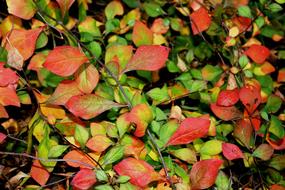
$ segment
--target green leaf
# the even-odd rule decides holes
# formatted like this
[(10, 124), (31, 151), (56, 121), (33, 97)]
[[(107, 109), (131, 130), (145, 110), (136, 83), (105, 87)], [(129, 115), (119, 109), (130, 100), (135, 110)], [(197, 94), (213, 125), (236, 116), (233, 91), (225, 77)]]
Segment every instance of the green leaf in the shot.
[(228, 177), (224, 172), (220, 170), (216, 179), (215, 184), (216, 185), (218, 190), (232, 190), (231, 183), (230, 179)]
[(219, 78), (223, 71), (222, 71), (220, 67), (209, 65), (205, 65), (207, 66), (203, 67), (202, 72), (202, 76), (204, 80), (213, 82), (214, 81), (215, 81)]
[(239, 60), (239, 64), (241, 68), (245, 68), (246, 66), (249, 62), (249, 60), (247, 56), (245, 55), (244, 55), (240, 57)]
[(185, 183), (189, 183), (190, 180), (189, 175), (183, 168), (176, 164), (175, 165), (175, 173), (182, 178), (183, 182)]
[(276, 2), (280, 4), (284, 4), (285, 2), (285, 0), (275, 0)]
[(266, 103), (265, 109), (270, 113), (276, 113), (280, 108), (282, 104), (282, 102), (281, 98), (275, 95), (273, 95), (271, 94), (268, 98), (267, 102)]
[(271, 117), (269, 129), (269, 132), (276, 136), (277, 138), (282, 139), (284, 137), (285, 133), (284, 126), (283, 128), (282, 123), (276, 116), (272, 115)]
[(270, 160), (269, 165), (269, 166), (274, 168), (279, 171), (280, 171), (284, 169), (285, 169), (285, 155), (278, 155), (274, 157)]
[(115, 181), (118, 183), (125, 183), (129, 181), (130, 179), (130, 177), (128, 176), (119, 176), (117, 180)]
[(97, 187), (96, 185), (94, 189), (97, 190), (115, 190), (111, 187), (113, 186), (107, 185), (98, 185)]
[(107, 182), (108, 181), (108, 177), (105, 172), (106, 171), (101, 170), (97, 170), (96, 173), (96, 179), (97, 177), (98, 181), (102, 181)]
[(200, 154), (212, 155), (216, 155), (222, 152), (222, 145), (223, 141), (217, 140), (213, 139), (215, 140), (210, 140), (204, 143), (199, 152), (200, 152)]
[(165, 84), (161, 89), (159, 88), (155, 88), (151, 90), (148, 93), (147, 91), (147, 96), (149, 96), (153, 101), (154, 105), (160, 104), (162, 102), (166, 101), (170, 99), (168, 92), (167, 86)]
[(50, 150), (49, 149), (48, 157), (52, 158), (56, 158), (62, 155), (66, 150), (69, 146), (65, 145), (54, 145), (56, 146), (52, 146)]
[(95, 58), (99, 58), (100, 57), (102, 53), (102, 49), (100, 44), (98, 42), (94, 41), (93, 41), (88, 44), (87, 45), (88, 49), (97, 57)]
[(104, 156), (102, 161), (102, 165), (107, 166), (105, 165), (111, 164), (118, 161), (122, 158), (123, 158), (124, 154), (124, 146), (118, 145), (119, 146), (112, 147)]
[(165, 14), (165, 13), (162, 8), (161, 8), (159, 4), (152, 2), (148, 3), (144, 3), (143, 6), (143, 7), (146, 12), (148, 16), (153, 17), (157, 17), (163, 14)]
[(77, 141), (78, 141), (82, 149), (83, 148), (84, 148), (89, 137), (89, 133), (88, 129), (85, 128), (80, 125), (77, 125), (75, 129), (75, 133), (74, 136), (76, 140)]
[(46, 32), (41, 32), (38, 38), (37, 37), (36, 45), (36, 49), (38, 49), (42, 48), (47, 45), (48, 41), (48, 36), (44, 33)]
[(249, 18), (252, 18), (251, 9), (250, 10), (249, 6), (240, 6), (238, 9), (238, 14), (241, 16)]
[(105, 10), (105, 14), (107, 18), (107, 20), (113, 19), (116, 15), (122, 15), (124, 13), (124, 9), (121, 3), (122, 2), (116, 1), (112, 1), (106, 6)]
[(170, 151), (170, 155), (171, 154), (180, 159), (190, 164), (193, 164), (198, 161), (197, 160), (195, 151), (190, 148), (180, 148), (182, 149), (172, 150)]
[(176, 120), (171, 120), (169, 121), (160, 128), (159, 137), (160, 140), (163, 144), (164, 145), (167, 143), (170, 138), (174, 133), (178, 127), (179, 126), (179, 122)]
[(271, 11), (274, 13), (278, 12), (282, 10), (283, 10), (282, 6), (276, 3), (273, 3), (269, 5), (270, 12)]

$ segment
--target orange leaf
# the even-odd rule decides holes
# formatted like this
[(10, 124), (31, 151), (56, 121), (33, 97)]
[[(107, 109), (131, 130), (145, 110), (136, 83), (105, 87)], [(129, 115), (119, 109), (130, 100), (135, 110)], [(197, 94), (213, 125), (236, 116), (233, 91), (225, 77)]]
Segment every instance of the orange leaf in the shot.
[(203, 115), (203, 116), (195, 118), (187, 118), (183, 120), (181, 124), (175, 132), (171, 137), (167, 143), (167, 145), (174, 145), (187, 144), (194, 141), (194, 140), (205, 136), (209, 133), (208, 132), (210, 125), (210, 120), (209, 115)]
[(259, 64), (261, 64), (267, 59), (270, 54), (270, 52), (268, 48), (264, 46), (260, 45), (259, 45), (253, 44), (255, 45), (250, 46), (250, 48), (245, 51), (245, 54), (249, 56), (253, 61)]
[(153, 33), (145, 24), (140, 21), (136, 21), (134, 26), (132, 35), (132, 39), (134, 43), (137, 47), (144, 45), (151, 45), (153, 42)]
[(69, 101), (65, 104), (66, 108), (76, 116), (80, 117), (84, 119), (90, 119), (95, 117), (105, 111), (115, 107), (122, 107), (122, 105), (121, 105), (109, 100), (94, 94), (87, 94), (85, 95), (80, 95), (74, 96), (68, 100)]
[(278, 73), (278, 77), (277, 81), (280, 82), (285, 82), (285, 68), (281, 68), (283, 69), (280, 69)]
[(233, 159), (243, 158), (244, 156), (242, 152), (237, 145), (229, 143), (223, 143), (222, 146), (223, 155), (229, 160), (235, 160)]
[(62, 15), (62, 17), (64, 17), (66, 13), (66, 11), (67, 13), (73, 3), (76, 1), (74, 0), (56, 0), (59, 5)]
[(151, 28), (152, 32), (156, 33), (157, 34), (164, 34), (168, 31), (169, 27), (169, 26), (164, 24), (164, 20), (162, 18), (159, 18), (155, 19), (153, 23)]
[(36, 6), (33, 1), (34, 0), (6, 0), (8, 8), (8, 11), (9, 13), (26, 20), (28, 20), (32, 18), (36, 12)]
[(275, 184), (271, 186), (270, 185), (270, 190), (285, 190), (285, 187), (281, 185)]
[(52, 95), (48, 100), (49, 105), (50, 104), (59, 105), (65, 105), (70, 98), (74, 96), (83, 94), (79, 89), (75, 81), (67, 80), (65, 80), (61, 82), (60, 83), (57, 87)]
[(139, 104), (135, 106), (127, 116), (127, 120), (132, 123), (136, 124), (136, 129), (134, 133), (134, 134), (136, 137), (140, 137), (144, 136), (146, 129), (148, 125), (153, 119), (152, 111), (151, 110), (146, 104)]
[(134, 55), (131, 59), (127, 64), (125, 70), (122, 72), (127, 72), (133, 70), (138, 70), (155, 71), (165, 66), (166, 61), (168, 57), (169, 51), (170, 49), (166, 47), (157, 45), (149, 45), (147, 46), (140, 46), (137, 50)]
[(77, 71), (75, 75), (75, 80), (79, 89), (83, 92), (89, 94), (87, 93), (91, 93), (97, 85), (97, 84), (99, 80), (99, 74), (95, 66), (91, 64), (83, 64)]
[(17, 95), (15, 90), (10, 88), (11, 87), (0, 87), (0, 104), (4, 106), (12, 105), (15, 106), (20, 107), (20, 101)]
[(260, 90), (259, 90), (254, 86), (249, 85), (241, 88), (239, 93), (239, 97), (241, 101), (246, 108), (247, 112), (248, 110), (249, 114), (252, 114), (254, 112), (261, 102), (261, 95)]
[(8, 118), (9, 116), (5, 109), (5, 107), (0, 104), (0, 118)]
[(7, 36), (8, 39), (7, 40), (3, 40), (2, 44), (7, 43), (6, 48), (8, 52), (14, 48), (16, 48), (22, 57), (23, 57), (24, 61), (30, 58), (34, 52), (37, 39), (40, 33), (42, 32), (43, 28), (43, 27), (39, 28), (27, 30), (23, 29), (15, 29), (10, 32), (12, 33), (8, 33)]
[(134, 158), (128, 157), (130, 158), (126, 158), (114, 166), (114, 170), (120, 175), (125, 175), (131, 177), (130, 182), (133, 184), (143, 188), (144, 187), (146, 187), (150, 182), (158, 180), (160, 178), (158, 173), (153, 169), (153, 167), (143, 160), (138, 160)]
[[(67, 164), (72, 167), (89, 168), (96, 166), (96, 163), (87, 156), (81, 152), (80, 152), (76, 150), (73, 150), (69, 152), (62, 158), (65, 159)], [(77, 161), (78, 162), (73, 162), (73, 161)], [(84, 163), (86, 164), (81, 164)]]
[(239, 98), (239, 96), (238, 89), (233, 89), (235, 90), (222, 90), (219, 94), (217, 99), (217, 103), (215, 103), (219, 106), (232, 106), (238, 102)]
[(203, 160), (196, 163), (193, 166), (190, 173), (190, 177), (193, 190), (194, 189), (205, 189), (211, 187), (215, 182), (220, 167), (223, 163), (223, 161), (218, 159), (210, 159), (208, 160)]
[(33, 164), (31, 168), (30, 175), (34, 180), (42, 186), (45, 185), (48, 180), (48, 179), (50, 175), (46, 168), (43, 166), (41, 164), (39, 160), (34, 160)]
[(84, 168), (82, 168), (74, 177), (71, 182), (71, 184), (73, 187), (73, 189), (80, 190), (87, 190), (91, 188), (96, 182), (96, 175), (94, 171), (90, 169)]
[(87, 147), (93, 151), (101, 153), (102, 152), (106, 150), (109, 146), (113, 144), (113, 143), (107, 136), (103, 135), (95, 135), (94, 137), (90, 138), (86, 144)]
[(219, 106), (215, 104), (211, 104), (210, 106), (213, 113), (219, 118), (225, 121), (226, 121), (242, 118), (242, 113), (234, 106), (225, 107), (223, 106)]
[(8, 86), (10, 84), (15, 84), (17, 83), (19, 78), (17, 74), (12, 70), (9, 68), (4, 68), (4, 63), (1, 63), (0, 61), (0, 87)]
[(202, 7), (197, 10), (198, 11), (193, 12), (190, 16), (191, 20), (191, 26), (193, 33), (193, 35), (199, 34), (199, 33), (204, 31), (208, 29), (211, 23), (211, 17), (209, 15), (207, 10), (203, 7)]
[(66, 77), (71, 75), (75, 73), (76, 71), (82, 64), (87, 62), (88, 60), (84, 53), (81, 52), (79, 48), (70, 46), (57, 46), (49, 53), (45, 62), (43, 65), (45, 67), (52, 72), (60, 76)]
[(31, 58), (31, 59), (27, 69), (30, 70), (39, 71), (42, 67), (43, 69), (43, 63), (45, 62), (47, 55), (45, 53), (41, 52), (40, 52), (36, 54)]

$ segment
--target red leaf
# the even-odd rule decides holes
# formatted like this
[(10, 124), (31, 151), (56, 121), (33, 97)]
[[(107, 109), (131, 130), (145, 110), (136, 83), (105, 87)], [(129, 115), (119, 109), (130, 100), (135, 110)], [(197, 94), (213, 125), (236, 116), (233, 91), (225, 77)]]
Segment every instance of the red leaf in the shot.
[(211, 17), (209, 15), (207, 10), (203, 7), (202, 7), (197, 10), (198, 11), (193, 12), (190, 16), (191, 20), (191, 26), (193, 33), (193, 35), (199, 34), (199, 33), (204, 31), (208, 29), (211, 23)]
[(48, 179), (50, 175), (46, 168), (40, 164), (39, 160), (35, 160), (33, 163), (32, 168), (31, 166), (30, 176), (38, 183), (42, 186), (45, 185), (48, 180)]
[[(89, 168), (89, 169), (94, 167), (95, 165), (96, 167), (96, 163), (84, 154), (83, 153), (76, 150), (73, 150), (69, 152), (62, 158), (65, 159), (67, 164), (72, 167)], [(76, 162), (73, 162), (74, 161)], [(86, 164), (83, 164), (84, 163)]]
[(79, 89), (77, 86), (77, 83), (74, 81), (69, 80), (65, 80), (61, 82), (60, 83), (56, 88), (54, 92), (50, 98), (49, 97), (48, 102), (49, 104), (60, 105), (65, 105), (70, 98), (74, 96), (83, 94)]
[(76, 0), (56, 0), (59, 5), (62, 15), (62, 17), (64, 17), (66, 13), (70, 8), (71, 6), (75, 1)]
[(79, 89), (83, 92), (89, 94), (87, 93), (91, 93), (97, 85), (97, 84), (99, 80), (99, 74), (95, 66), (91, 64), (83, 64), (78, 70), (75, 75), (75, 80)]
[(10, 84), (15, 84), (17, 83), (19, 78), (17, 74), (12, 70), (9, 68), (4, 68), (4, 65), (0, 64), (0, 87), (8, 86)]
[(15, 90), (10, 88), (11, 87), (0, 87), (0, 104), (2, 104), (4, 106), (12, 105), (15, 106), (20, 107), (20, 101), (17, 95)]
[(223, 155), (229, 160), (235, 160), (233, 159), (243, 158), (244, 156), (242, 152), (237, 145), (229, 143), (223, 143), (222, 146)]
[(234, 18), (233, 17), (232, 21), (238, 28), (240, 33), (246, 31), (244, 30), (249, 30), (251, 28), (252, 22), (251, 24), (251, 19), (246, 17), (239, 16)]
[(281, 185), (275, 184), (271, 186), (270, 185), (270, 190), (285, 190), (285, 187)]
[(49, 53), (45, 62), (43, 65), (45, 67), (52, 72), (60, 76), (66, 77), (71, 75), (75, 73), (78, 68), (84, 63), (88, 62), (88, 58), (86, 57), (84, 53), (81, 52), (79, 48), (70, 46), (57, 46)]
[(153, 167), (143, 160), (138, 160), (134, 158), (130, 157), (128, 158), (126, 158), (114, 166), (114, 170), (120, 175), (125, 175), (131, 177), (130, 182), (133, 184), (143, 188), (147, 186), (150, 182), (158, 180), (160, 178), (158, 174), (153, 168)]
[(174, 145), (187, 144), (194, 141), (196, 139), (206, 136), (208, 132), (210, 125), (210, 119), (208, 115), (205, 115), (200, 117), (194, 118), (187, 118), (183, 120), (181, 124), (176, 131), (172, 136), (167, 143), (167, 145)]
[(74, 96), (68, 100), (69, 101), (65, 104), (66, 108), (76, 116), (80, 117), (84, 119), (90, 119), (95, 117), (105, 111), (115, 107), (122, 107), (122, 105), (116, 103), (104, 98), (94, 94), (87, 94), (85, 95), (80, 95)]
[(135, 23), (133, 30), (132, 37), (132, 39), (134, 43), (137, 47), (144, 45), (151, 45), (153, 42), (153, 34), (151, 30), (143, 23), (137, 20)]
[(210, 106), (213, 113), (219, 118), (225, 121), (233, 120), (237, 119), (242, 118), (243, 115), (242, 114), (235, 106), (226, 107), (222, 106), (218, 106), (215, 104), (211, 104)]
[(5, 140), (7, 136), (3, 133), (0, 132), (0, 144)]
[(96, 175), (94, 171), (90, 169), (84, 168), (82, 168), (74, 177), (71, 182), (71, 186), (72, 185), (74, 190), (87, 190), (91, 188), (96, 182)]
[(194, 189), (205, 189), (211, 187), (215, 182), (220, 167), (223, 163), (223, 161), (218, 159), (210, 159), (208, 160), (203, 160), (196, 163), (193, 166), (190, 173), (190, 177), (193, 190)]
[(166, 47), (157, 45), (151, 45), (147, 46), (140, 46), (137, 50), (134, 55), (131, 59), (127, 64), (125, 70), (122, 72), (127, 72), (133, 70), (138, 70), (155, 71), (165, 66), (166, 60), (167, 60), (170, 49)]
[(239, 98), (239, 94), (238, 89), (233, 89), (235, 90), (222, 90), (219, 94), (217, 99), (217, 103), (215, 103), (219, 106), (232, 106), (238, 102)]
[(8, 118), (9, 116), (5, 109), (5, 107), (0, 104), (0, 118)]
[(270, 54), (270, 52), (268, 48), (264, 46), (260, 45), (257, 45), (255, 44), (251, 46), (250, 47), (249, 49), (245, 51), (245, 54), (249, 56), (253, 61), (259, 64), (262, 64), (267, 58)]
[(12, 30), (12, 32), (7, 34), (7, 36), (8, 40), (3, 40), (2, 44), (7, 43), (6, 48), (8, 52), (13, 50), (13, 48), (16, 48), (22, 57), (23, 57), (24, 61), (30, 58), (34, 52), (37, 39), (40, 33), (42, 32), (43, 28), (44, 27), (41, 27), (39, 28), (27, 30), (23, 29), (16, 29)]
[(241, 101), (246, 108), (246, 110), (250, 113), (248, 114), (252, 114), (256, 109), (261, 102), (261, 95), (260, 90), (253, 86), (249, 86), (249, 85), (241, 88), (239, 93), (239, 97)]
[(277, 81), (280, 82), (285, 82), (285, 68), (283, 68), (279, 70), (278, 73), (278, 77)]

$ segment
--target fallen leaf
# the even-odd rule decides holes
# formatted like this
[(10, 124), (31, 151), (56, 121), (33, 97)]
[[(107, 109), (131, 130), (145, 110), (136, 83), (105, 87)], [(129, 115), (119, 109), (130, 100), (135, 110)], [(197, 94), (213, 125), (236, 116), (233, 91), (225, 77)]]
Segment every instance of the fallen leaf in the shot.
[(218, 159), (210, 159), (208, 160), (203, 160), (198, 162), (194, 164), (190, 172), (190, 177), (192, 188), (193, 189), (205, 189), (211, 187), (215, 182), (220, 167), (223, 163), (223, 161)]
[(50, 71), (60, 76), (66, 77), (71, 75), (75, 73), (78, 68), (83, 64), (87, 62), (88, 62), (88, 58), (86, 57), (84, 53), (81, 52), (79, 48), (70, 46), (57, 46), (51, 51), (49, 53), (43, 66), (49, 70)]
[(234, 144), (228, 143), (223, 143), (222, 145), (222, 149), (224, 157), (226, 157), (226, 159), (231, 160), (242, 158), (244, 158), (244, 156), (242, 152), (238, 146)]
[(146, 187), (149, 183), (153, 181), (157, 181), (160, 177), (158, 173), (153, 169), (153, 167), (143, 160), (138, 160), (134, 158), (130, 157), (126, 158), (114, 166), (114, 170), (120, 175), (125, 175), (131, 177), (130, 182), (134, 185), (136, 185), (142, 188)]
[(167, 144), (168, 146), (171, 145), (187, 144), (194, 141), (194, 140), (205, 136), (209, 133), (208, 132), (210, 125), (210, 119), (208, 115), (205, 115), (200, 117), (194, 118), (187, 118), (184, 120), (182, 122), (178, 128), (168, 141)]

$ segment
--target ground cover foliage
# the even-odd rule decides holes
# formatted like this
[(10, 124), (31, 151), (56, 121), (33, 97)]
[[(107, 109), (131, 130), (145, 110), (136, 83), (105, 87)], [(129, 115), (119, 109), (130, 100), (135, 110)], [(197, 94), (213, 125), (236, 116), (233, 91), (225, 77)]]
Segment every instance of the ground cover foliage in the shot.
[(285, 69), (283, 64), (285, 57), (284, 40), (285, 24), (283, 7), (285, 0), (231, 0), (154, 0), (148, 1), (126, 0), (116, 1), (87, 0), (0, 0), (0, 123), (0, 189), (74, 189), (119, 190), (154, 189), (160, 190), (217, 189), (221, 190), (236, 189), (261, 189), (282, 190), (285, 185), (284, 173), (285, 165), (284, 95)]

